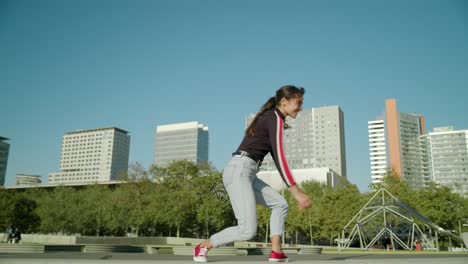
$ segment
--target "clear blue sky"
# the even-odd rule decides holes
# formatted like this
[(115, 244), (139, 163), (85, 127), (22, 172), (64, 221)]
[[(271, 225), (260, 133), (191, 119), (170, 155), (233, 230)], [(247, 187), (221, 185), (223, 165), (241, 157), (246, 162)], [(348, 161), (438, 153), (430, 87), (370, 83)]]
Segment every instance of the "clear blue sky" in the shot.
[(345, 116), (348, 179), (365, 192), (370, 182), (367, 123), (383, 112), (385, 98), (396, 98), (399, 112), (416, 112), (425, 115), (427, 128), (450, 125), (467, 130), (468, 70), (468, 5), (466, 1), (240, 1), (201, 0), (197, 1), (94, 1), (2, 0), (0, 4), (0, 136), (11, 138), (6, 185), (13, 185), (16, 173), (38, 174), (46, 178), (48, 173), (59, 171), (60, 149), (63, 134), (68, 131), (115, 126), (131, 132), (130, 162), (140, 162), (147, 168), (153, 160), (154, 133), (157, 125), (198, 120), (210, 128), (210, 160), (221, 170), (242, 139), (245, 116), (257, 110), (283, 84), (295, 84), (306, 88), (305, 108), (333, 105), (341, 106)]

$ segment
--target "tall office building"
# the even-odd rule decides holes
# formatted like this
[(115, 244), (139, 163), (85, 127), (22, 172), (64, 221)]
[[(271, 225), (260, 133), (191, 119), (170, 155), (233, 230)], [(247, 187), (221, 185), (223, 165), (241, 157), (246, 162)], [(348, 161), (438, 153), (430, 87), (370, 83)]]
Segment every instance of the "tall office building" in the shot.
[[(317, 108), (305, 109), (299, 113), (295, 119), (287, 117), (286, 122), (290, 127), (284, 130), (284, 147), (289, 166), (292, 169), (325, 168), (329, 168), (341, 176), (346, 177), (346, 157), (345, 144), (344, 115), (341, 109), (337, 106), (326, 106)], [(261, 171), (275, 171), (276, 167), (269, 153), (262, 162)], [(255, 115), (249, 115), (246, 120), (246, 128), (250, 123)]]
[(0, 186), (4, 186), (5, 182), (7, 166), (9, 153), (9, 149), (10, 145), (6, 141), (10, 139), (5, 137), (0, 136)]
[(440, 127), (432, 129), (433, 131), (425, 135), (421, 136), (422, 148), (423, 159), (427, 161), (425, 182), (432, 181), (436, 183), (450, 187), (455, 192), (465, 197), (468, 197), (468, 130), (456, 130), (452, 127)]
[(204, 162), (208, 162), (208, 154), (209, 138), (208, 127), (195, 121), (194, 122), (190, 122), (157, 126), (156, 131), (155, 139), (154, 164), (160, 166), (167, 166), (171, 161), (180, 160), (188, 160), (200, 164)]
[(87, 183), (104, 182), (115, 180), (119, 180), (122, 175), (127, 173), (128, 169), (130, 138), (127, 131), (114, 127), (108, 128), (100, 128), (88, 130), (83, 130), (66, 133), (63, 137), (60, 165), (60, 172), (49, 174), (49, 184)]
[(371, 168), (371, 175), (372, 183), (378, 183), (386, 175), (388, 168), (392, 169), (401, 177), (406, 181), (411, 188), (417, 188), (423, 186), (423, 161), (421, 158), (421, 147), (419, 139), (420, 135), (424, 134), (424, 118), (422, 115), (410, 113), (398, 113), (395, 99), (387, 99), (385, 112), (384, 116), (380, 117), (373, 121), (368, 121), (369, 148)]

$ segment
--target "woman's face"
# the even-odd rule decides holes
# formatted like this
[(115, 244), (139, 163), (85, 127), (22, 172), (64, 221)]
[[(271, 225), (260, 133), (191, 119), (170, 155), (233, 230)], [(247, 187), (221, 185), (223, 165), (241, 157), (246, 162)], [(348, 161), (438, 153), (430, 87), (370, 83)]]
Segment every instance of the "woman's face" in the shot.
[(302, 96), (300, 97), (294, 97), (290, 99), (289, 100), (283, 97), (281, 101), (281, 106), (286, 114), (287, 115), (293, 117), (291, 118), (296, 118), (297, 114), (301, 111), (302, 111), (303, 98)]

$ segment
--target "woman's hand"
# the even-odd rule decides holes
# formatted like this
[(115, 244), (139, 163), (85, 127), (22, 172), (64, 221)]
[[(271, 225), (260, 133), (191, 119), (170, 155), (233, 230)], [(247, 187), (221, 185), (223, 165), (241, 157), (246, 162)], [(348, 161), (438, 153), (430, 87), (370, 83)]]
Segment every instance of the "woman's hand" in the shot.
[(297, 185), (296, 185), (289, 187), (289, 190), (295, 199), (296, 200), (298, 209), (302, 211), (303, 210), (308, 208), (311, 207), (312, 203), (311, 199), (298, 188)]

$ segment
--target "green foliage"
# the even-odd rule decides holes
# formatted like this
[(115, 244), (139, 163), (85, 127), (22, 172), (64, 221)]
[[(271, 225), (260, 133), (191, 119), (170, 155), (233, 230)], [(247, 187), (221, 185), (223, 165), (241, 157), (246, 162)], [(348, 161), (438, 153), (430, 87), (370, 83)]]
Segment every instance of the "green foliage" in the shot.
[(447, 230), (453, 230), (458, 229), (458, 221), (463, 219), (463, 215), (466, 208), (464, 210), (464, 199), (459, 195), (452, 192), (447, 186), (439, 186), (435, 184), (430, 184), (427, 188), (421, 189), (418, 193), (416, 209), (426, 217), (441, 227)]
[(333, 245), (333, 239), (339, 236), (341, 230), (362, 206), (362, 200), (358, 188), (354, 185), (350, 184), (346, 184), (336, 189), (327, 188), (321, 204), (327, 207), (326, 212), (327, 217), (323, 219), (324, 228), (322, 228), (322, 236), (326, 237), (327, 234), (330, 239), (330, 245)]
[(22, 193), (18, 193), (10, 192), (4, 189), (0, 189), (0, 230), (5, 230), (10, 227), (17, 228), (22, 232), (35, 232), (38, 228), (36, 225), (38, 221), (38, 216), (34, 212), (37, 205), (35, 201)]
[(109, 234), (107, 223), (111, 212), (109, 211), (110, 207), (109, 200), (111, 196), (111, 190), (107, 186), (101, 185), (90, 185), (79, 191), (79, 201), (78, 205), (80, 208), (80, 214), (76, 215), (78, 223), (76, 231), (84, 235), (90, 235), (99, 236)]
[(75, 231), (77, 222), (76, 216), (80, 213), (79, 207), (78, 206), (79, 202), (77, 199), (77, 191), (73, 188), (60, 186), (51, 191), (45, 191), (36, 197), (36, 201), (38, 205), (35, 211), (40, 220), (39, 230), (44, 233), (69, 233)]
[(169, 164), (166, 169), (168, 176), (181, 177), (195, 176), (199, 174), (199, 169), (197, 165), (193, 162), (192, 162), (185, 160), (180, 160), (178, 161), (174, 161)]
[(195, 188), (196, 212), (196, 218), (198, 223), (203, 223), (203, 231), (204, 237), (209, 237), (211, 233), (215, 232), (228, 225), (232, 224), (232, 210), (230, 205), (229, 198), (224, 188), (222, 181), (222, 176), (220, 173), (211, 171), (210, 174), (200, 177), (195, 177), (193, 180)]
[(272, 211), (267, 208), (263, 206), (258, 205), (256, 206), (257, 212), (257, 222), (258, 226), (257, 237), (262, 238), (260, 239), (266, 243), (267, 243), (269, 238), (269, 234), (270, 230), (269, 231), (270, 226), (269, 225), (271, 212)]

